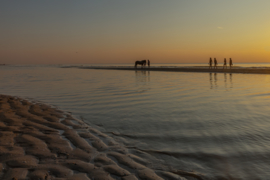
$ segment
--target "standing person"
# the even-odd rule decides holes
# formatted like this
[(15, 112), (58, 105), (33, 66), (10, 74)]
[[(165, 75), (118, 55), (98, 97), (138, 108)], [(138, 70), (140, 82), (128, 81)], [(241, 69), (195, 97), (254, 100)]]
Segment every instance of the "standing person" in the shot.
[(229, 61), (230, 66), (230, 70), (232, 66), (233, 65), (232, 60), (230, 57), (230, 63)]
[(214, 68), (218, 69), (217, 68), (217, 63), (218, 65), (216, 58), (214, 58)]
[(148, 58), (148, 68), (150, 68), (150, 62)]
[(227, 68), (226, 57), (225, 59), (224, 57), (224, 61), (223, 70), (226, 66), (226, 70)]
[(210, 56), (209, 65), (209, 70), (211, 68), (212, 70), (212, 60)]

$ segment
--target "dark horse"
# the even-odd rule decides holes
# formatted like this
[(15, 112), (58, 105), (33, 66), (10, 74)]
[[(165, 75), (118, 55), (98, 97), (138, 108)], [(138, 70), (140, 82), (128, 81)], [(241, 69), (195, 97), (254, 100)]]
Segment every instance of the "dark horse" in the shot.
[(137, 64), (141, 65), (141, 69), (143, 66), (146, 66), (146, 60), (142, 60), (140, 61), (136, 61), (135, 64), (135, 68), (137, 68)]

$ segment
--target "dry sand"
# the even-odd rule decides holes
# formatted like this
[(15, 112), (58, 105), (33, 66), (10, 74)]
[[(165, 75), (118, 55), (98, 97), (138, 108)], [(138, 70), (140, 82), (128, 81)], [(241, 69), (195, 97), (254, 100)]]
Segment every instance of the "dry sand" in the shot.
[(15, 97), (0, 95), (0, 179), (5, 180), (52, 180), (110, 180), (115, 179), (128, 180), (147, 179), (151, 180), (170, 179), (174, 180), (179, 179), (204, 179), (202, 176), (192, 172), (186, 172), (178, 170), (171, 170), (171, 172), (163, 170), (158, 170), (147, 166), (148, 163), (143, 159), (131, 153), (127, 149), (120, 145), (110, 137), (91, 127), (82, 121), (74, 118), (70, 115), (45, 104), (33, 103), (23, 99)]

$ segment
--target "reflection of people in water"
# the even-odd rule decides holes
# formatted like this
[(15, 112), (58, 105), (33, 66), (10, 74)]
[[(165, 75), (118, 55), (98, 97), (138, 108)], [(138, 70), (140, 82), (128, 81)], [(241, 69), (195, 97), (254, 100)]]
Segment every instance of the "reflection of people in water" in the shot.
[(150, 62), (148, 58), (148, 67), (150, 67)]
[[(212, 73), (209, 73), (210, 85), (210, 89), (213, 89), (213, 78)], [(217, 73), (214, 73), (214, 87), (217, 88)]]
[(214, 68), (218, 69), (217, 68), (217, 63), (218, 65), (216, 58), (214, 58)]
[(233, 63), (232, 64), (232, 59), (230, 57), (230, 63), (229, 61), (230, 69), (232, 67)]
[(146, 71), (135, 71), (136, 79), (138, 82), (146, 82), (147, 81), (146, 76)]
[(138, 82), (150, 82), (150, 71), (145, 72), (147, 71), (137, 71), (136, 69), (135, 74), (137, 83)]
[(212, 68), (212, 58), (210, 56), (209, 65), (209, 69)]
[(147, 71), (141, 70), (143, 71), (135, 71), (135, 75), (136, 81), (135, 80), (136, 86), (135, 91), (138, 92), (144, 92), (150, 90), (150, 71), (145, 72)]
[(226, 57), (225, 59), (224, 57), (224, 61), (223, 70), (226, 66), (226, 70), (227, 68)]
[(217, 87), (217, 73), (214, 73), (214, 77), (215, 87)]
[(228, 74), (224, 73), (224, 80), (225, 88), (227, 91), (227, 75)]
[(230, 88), (233, 88), (232, 75), (232, 73), (230, 73)]
[(212, 77), (212, 73), (208, 74), (210, 75), (210, 89), (213, 89)]
[[(224, 73), (224, 87), (226, 91), (230, 91), (231, 88), (233, 88), (232, 75), (232, 73), (229, 74), (229, 78), (226, 76), (228, 76), (227, 73)], [(218, 87), (217, 80), (218, 82), (217, 75), (218, 73), (209, 73), (210, 89), (217, 89)], [(219, 74), (220, 77), (223, 74)], [(214, 76), (212, 75), (214, 74)]]

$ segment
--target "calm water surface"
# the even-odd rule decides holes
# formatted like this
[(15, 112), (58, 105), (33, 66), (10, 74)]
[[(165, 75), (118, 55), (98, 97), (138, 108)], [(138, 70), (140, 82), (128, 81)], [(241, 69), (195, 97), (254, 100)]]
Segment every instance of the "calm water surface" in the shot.
[(238, 74), (208, 73), (158, 72), (99, 70), (68, 68), (62, 68), (55, 66), (0, 66), (0, 93), (28, 98), (55, 105), (61, 109), (72, 112), (77, 118), (82, 118), (91, 125), (112, 136), (130, 149), (139, 149), (151, 155), (151, 158), (156, 158), (161, 162), (158, 168), (171, 169), (179, 169), (187, 171), (195, 171), (213, 179), (270, 179), (270, 112), (270, 75)]

